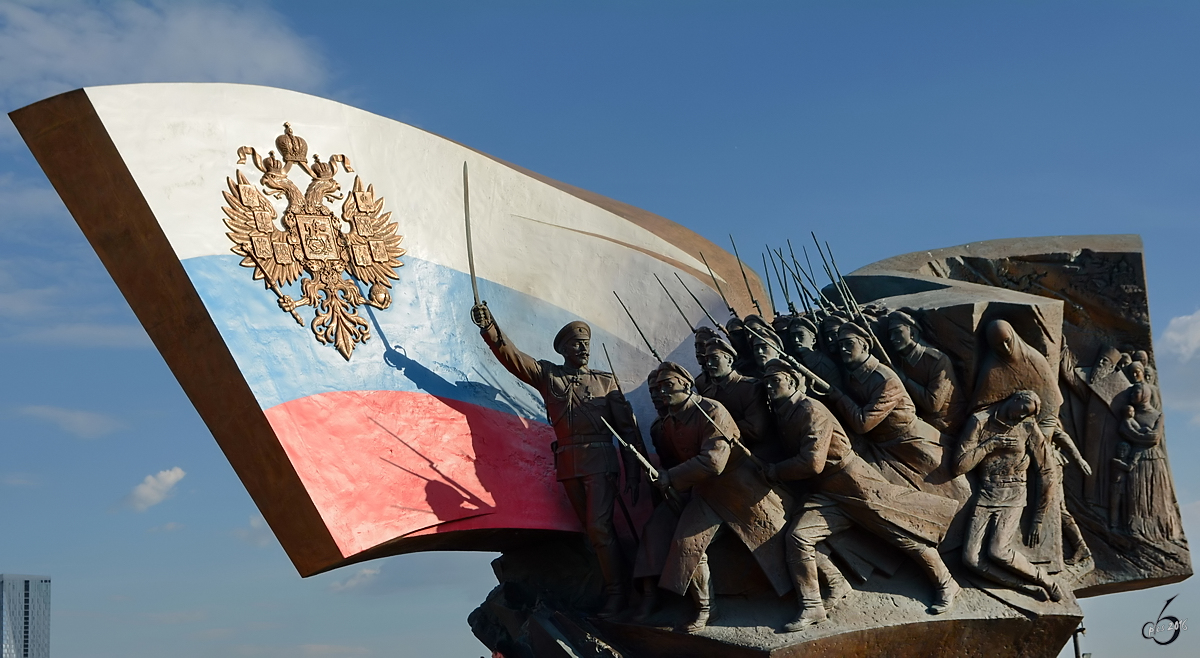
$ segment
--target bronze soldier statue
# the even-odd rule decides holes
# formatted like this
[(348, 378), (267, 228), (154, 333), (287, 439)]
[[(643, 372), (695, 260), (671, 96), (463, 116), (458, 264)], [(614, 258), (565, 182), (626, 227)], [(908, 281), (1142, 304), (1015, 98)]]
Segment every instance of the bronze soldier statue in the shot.
[(719, 530), (727, 527), (749, 548), (778, 594), (782, 595), (791, 589), (779, 536), (785, 525), (786, 500), (769, 486), (746, 452), (730, 444), (739, 437), (739, 429), (721, 403), (693, 394), (691, 375), (679, 365), (667, 361), (661, 366), (657, 381), (669, 409), (662, 426), (662, 442), (682, 461), (662, 472), (656, 486), (691, 493), (675, 531), (659, 585), (680, 595), (689, 594), (696, 604), (696, 615), (682, 630), (694, 632), (707, 625), (711, 610), (710, 575), (706, 551)]
[[(979, 470), (979, 487), (968, 524), (962, 557), (968, 568), (986, 579), (1040, 598), (1047, 596), (1054, 601), (1061, 601), (1066, 594), (1062, 584), (1033, 563), (1015, 547), (1022, 543), (1021, 518), (1027, 503), (1028, 490), (1027, 479), (1032, 462), (1044, 482), (1053, 477), (1046, 442), (1037, 424), (1041, 401), (1034, 391), (1021, 390), (969, 417), (964, 427), (962, 441), (955, 454), (954, 473), (962, 475), (974, 469)], [(1048, 487), (1042, 486), (1029, 533), (1031, 544), (1036, 544), (1046, 513), (1052, 502)]]
[(838, 330), (839, 348), (847, 371), (844, 379), (846, 392), (831, 386), (827, 392), (828, 403), (847, 429), (867, 439), (861, 455), (889, 480), (897, 484), (907, 483), (919, 489), (965, 502), (971, 492), (964, 478), (951, 478), (942, 466), (941, 432), (916, 416), (915, 406), (896, 374), (869, 353), (871, 342), (869, 331), (853, 322), (846, 322)]
[(790, 320), (785, 332), (780, 334), (785, 352), (794, 358), (826, 382), (838, 387), (842, 388), (842, 367), (823, 351), (816, 349), (817, 335), (817, 327), (809, 317), (801, 316)]
[(827, 618), (827, 610), (820, 596), (819, 575), (824, 575), (835, 602), (850, 591), (839, 571), (816, 549), (819, 542), (856, 524), (889, 542), (919, 564), (937, 590), (929, 612), (940, 614), (950, 609), (960, 588), (941, 559), (937, 549), (958, 510), (957, 501), (890, 482), (855, 453), (841, 424), (823, 404), (804, 395), (803, 376), (790, 365), (778, 360), (767, 365), (766, 385), (788, 459), (768, 466), (768, 479), (786, 481), (807, 480), (811, 492), (799, 509), (788, 531), (787, 560), (800, 603), (799, 615), (783, 629), (791, 633)]
[[(557, 474), (599, 562), (606, 600), (599, 617), (613, 617), (625, 607), (624, 565), (614, 529), (613, 512), (618, 490), (618, 454), (604, 420), (612, 425), (627, 443), (644, 452), (644, 444), (637, 430), (631, 407), (619, 390), (613, 374), (588, 369), (591, 329), (585, 322), (577, 321), (566, 324), (554, 338), (553, 347), (565, 359), (562, 365), (536, 359), (520, 351), (500, 329), (485, 303), (472, 307), (472, 320), (480, 328), (482, 337), (502, 365), (517, 378), (536, 389), (543, 397), (549, 422), (558, 438), (553, 446)], [(641, 468), (631, 455), (625, 455), (626, 489), (636, 503)]]
[(694, 345), (696, 360), (699, 367), (703, 369), (705, 365), (707, 358), (705, 351), (707, 342), (712, 339), (718, 337), (716, 331), (708, 327), (700, 327), (694, 330)]
[(904, 385), (917, 408), (918, 415), (939, 430), (954, 433), (958, 430), (966, 411), (966, 402), (952, 363), (945, 354), (921, 341), (919, 325), (912, 316), (902, 311), (895, 311), (888, 316), (889, 338), (895, 356), (896, 374)]
[(758, 380), (741, 375), (732, 368), (737, 355), (731, 344), (715, 336), (705, 344), (704, 371), (695, 380), (696, 391), (702, 396), (720, 402), (736, 423), (741, 434), (741, 440), (754, 451), (760, 446), (770, 451), (772, 421), (765, 394)]

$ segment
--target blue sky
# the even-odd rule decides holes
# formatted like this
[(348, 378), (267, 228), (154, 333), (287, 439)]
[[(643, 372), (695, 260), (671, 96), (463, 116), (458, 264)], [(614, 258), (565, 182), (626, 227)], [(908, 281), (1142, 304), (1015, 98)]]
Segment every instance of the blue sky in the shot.
[[(1200, 303), (1191, 254), (1200, 242), (1200, 4), (1154, 2), (873, 3), (556, 2), (318, 3), (52, 3), (0, 1), (0, 103), (6, 111), (78, 86), (154, 81), (230, 81), (279, 86), (322, 95), (421, 127), (541, 173), (662, 214), (723, 245), (731, 229), (746, 253), (814, 230), (832, 243), (845, 270), (896, 254), (992, 238), (1085, 233), (1140, 233), (1145, 240), (1152, 318), (1167, 414), (1168, 444), (1187, 530), (1200, 533), (1200, 375)], [(53, 647), (58, 657), (482, 655), (464, 620), (494, 583), (486, 555), (426, 554), (389, 559), (307, 579), (299, 579), (217, 447), (6, 118), (0, 125), (0, 483), (0, 572), (47, 573), (54, 577)], [(1171, 594), (1176, 617), (1200, 614), (1200, 586), (1190, 583), (1084, 601), (1087, 648), (1097, 655), (1192, 656), (1200, 623), (1169, 648), (1154, 646), (1138, 634)]]

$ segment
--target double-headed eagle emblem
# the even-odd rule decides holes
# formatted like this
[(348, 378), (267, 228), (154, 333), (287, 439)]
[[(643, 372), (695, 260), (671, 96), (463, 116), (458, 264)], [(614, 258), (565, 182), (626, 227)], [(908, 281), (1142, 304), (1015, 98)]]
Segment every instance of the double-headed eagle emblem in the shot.
[[(239, 147), (237, 164), (245, 164), (247, 154), (261, 173), (261, 190), (250, 182), (241, 170), (236, 171), (236, 179), (227, 177), (228, 191), (224, 192), (227, 235), (234, 243), (231, 252), (244, 257), (240, 264), (253, 270), (253, 280), (261, 280), (276, 294), (280, 308), (305, 325), (297, 307), (312, 306), (316, 311), (310, 327), (321, 344), (332, 344), (348, 361), (357, 344), (370, 339), (369, 322), (356, 312), (362, 304), (385, 310), (392, 302), (389, 289), (406, 250), (399, 245), (404, 237), (396, 234), (397, 223), (389, 221), (391, 212), (383, 212), (384, 199), (375, 197), (373, 186), (364, 187), (357, 174), (351, 192), (345, 196), (340, 219), (324, 203), (342, 199), (341, 186), (335, 179), (339, 164), (347, 172), (355, 172), (345, 155), (331, 155), (325, 163), (314, 153), (311, 164), (307, 163), (307, 143), (284, 122), (284, 133), (274, 140), (281, 161), (272, 150), (264, 160), (253, 147)], [(294, 164), (311, 178), (305, 191), (287, 177)], [(280, 285), (289, 285), (300, 279), (302, 296), (295, 300), (282, 292)], [(279, 230), (275, 205), (268, 197), (287, 200)], [(358, 283), (370, 285), (365, 298)]]

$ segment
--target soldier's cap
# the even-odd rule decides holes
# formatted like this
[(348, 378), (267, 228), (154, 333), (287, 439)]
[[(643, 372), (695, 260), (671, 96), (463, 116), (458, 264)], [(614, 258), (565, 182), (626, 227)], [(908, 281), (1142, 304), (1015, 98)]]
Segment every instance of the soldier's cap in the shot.
[(907, 325), (915, 329), (920, 329), (920, 327), (916, 320), (908, 313), (901, 310), (897, 310), (888, 315), (888, 328), (903, 325)]
[(654, 381), (656, 385), (660, 384), (667, 380), (672, 378), (681, 380), (689, 387), (693, 385), (694, 379), (690, 372), (682, 366), (676, 363), (667, 361), (661, 364), (658, 369), (658, 374)]
[(656, 367), (648, 373), (647, 382), (650, 386), (654, 385), (657, 379), (659, 372), (659, 367)]
[(815, 335), (817, 332), (817, 328), (813, 321), (806, 316), (799, 316), (791, 321), (788, 330), (793, 332), (803, 328), (807, 330)]
[(774, 331), (769, 323), (760, 316), (756, 314), (750, 314), (743, 319), (743, 323), (745, 326), (753, 328), (761, 333), (763, 329)]
[(836, 329), (846, 323), (846, 320), (836, 315), (830, 315), (821, 322), (821, 330), (824, 331), (828, 329)]
[(569, 340), (578, 339), (590, 340), (591, 336), (591, 331), (590, 327), (586, 322), (580, 321), (573, 321), (564, 326), (556, 335), (553, 342), (554, 351), (561, 354), (561, 346)]
[(794, 319), (792, 316), (786, 315), (777, 315), (772, 321), (772, 328), (778, 333), (783, 333), (788, 331)]
[(704, 343), (704, 353), (707, 355), (719, 352), (723, 352), (728, 354), (736, 360), (738, 354), (731, 344), (719, 337), (714, 337)]
[(727, 330), (731, 332), (743, 330), (744, 326), (744, 322), (740, 319), (736, 317), (731, 317), (725, 324)]
[(698, 346), (703, 346), (710, 340), (714, 338), (718, 338), (718, 335), (714, 329), (703, 326), (695, 329), (695, 344)]
[(782, 352), (782, 342), (774, 330), (768, 327), (754, 327), (754, 333), (749, 332), (749, 342), (751, 345), (762, 344), (768, 344)]
[(792, 377), (798, 382), (803, 381), (803, 375), (793, 366), (789, 363), (781, 359), (773, 359), (764, 366), (764, 376), (769, 376), (780, 373), (785, 373)]
[(858, 338), (869, 344), (871, 343), (871, 334), (864, 328), (858, 324), (853, 322), (845, 322), (838, 328), (838, 340), (854, 337)]

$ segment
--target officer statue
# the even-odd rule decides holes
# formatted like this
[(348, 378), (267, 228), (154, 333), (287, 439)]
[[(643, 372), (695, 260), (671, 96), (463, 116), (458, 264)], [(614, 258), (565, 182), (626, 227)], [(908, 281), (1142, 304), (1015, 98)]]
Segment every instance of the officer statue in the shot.
[[(582, 320), (569, 323), (558, 332), (553, 341), (554, 350), (565, 358), (562, 365), (536, 359), (520, 351), (500, 329), (485, 303), (472, 307), (472, 320), (480, 328), (482, 337), (502, 365), (515, 376), (538, 391), (545, 402), (548, 420), (557, 438), (553, 445), (557, 475), (582, 525), (600, 566), (606, 600), (598, 617), (611, 618), (623, 610), (626, 603), (624, 565), (614, 528), (613, 513), (618, 490), (618, 454), (604, 420), (613, 426), (627, 443), (644, 452), (645, 447), (637, 429), (631, 407), (619, 390), (613, 374), (588, 368), (591, 329)], [(625, 455), (626, 490), (636, 503), (641, 469), (632, 455)]]

